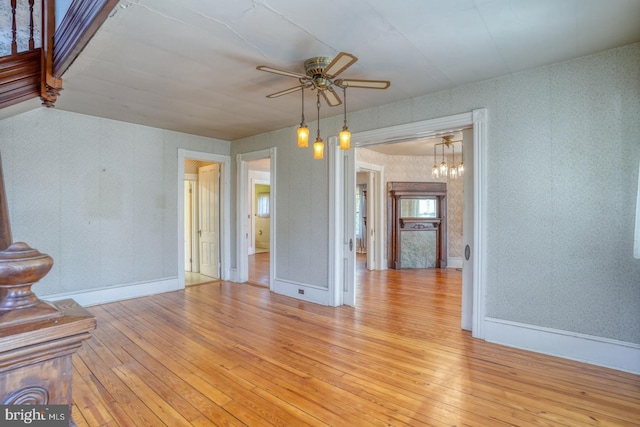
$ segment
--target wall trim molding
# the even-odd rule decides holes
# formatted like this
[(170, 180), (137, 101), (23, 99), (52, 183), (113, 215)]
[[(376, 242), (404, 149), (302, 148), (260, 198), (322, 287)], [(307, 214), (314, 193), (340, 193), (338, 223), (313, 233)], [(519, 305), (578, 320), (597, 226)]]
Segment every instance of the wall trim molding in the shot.
[(636, 344), (584, 334), (509, 321), (487, 317), (485, 321), (485, 340), (499, 344), (535, 352), (605, 367), (640, 375), (640, 345)]
[[(329, 289), (327, 288), (315, 285), (307, 284), (285, 279), (274, 278), (271, 283), (271, 290), (278, 294), (309, 302), (327, 306), (332, 305), (330, 299)], [(298, 293), (301, 289), (304, 293), (302, 294)]]
[(221, 164), (220, 195), (220, 241), (219, 252), (221, 268), (220, 269), (221, 280), (228, 280), (230, 276), (231, 260), (231, 238), (230, 227), (231, 209), (230, 198), (231, 194), (230, 190), (231, 184), (231, 159), (230, 155), (223, 155), (206, 152), (196, 151), (178, 148), (177, 153), (177, 167), (178, 171), (177, 182), (177, 227), (178, 265), (177, 278), (179, 283), (184, 287), (185, 280), (184, 241), (184, 163), (186, 159), (191, 159)]
[(447, 268), (455, 268), (459, 269), (463, 268), (463, 258), (461, 257), (448, 257), (447, 260)]
[[(353, 147), (366, 147), (372, 145), (412, 140), (436, 135), (444, 130), (473, 128), (473, 193), (474, 197), (473, 208), (473, 240), (469, 265), (473, 273), (472, 283), (463, 284), (462, 295), (463, 300), (462, 325), (464, 329), (470, 329), (474, 338), (484, 339), (484, 329), (486, 312), (487, 252), (486, 243), (487, 237), (487, 205), (488, 195), (487, 183), (488, 109), (480, 108), (469, 112), (366, 131), (353, 133), (351, 143)], [(343, 253), (342, 239), (330, 249), (337, 253)], [(335, 175), (335, 171), (330, 163), (330, 176)], [(346, 277), (346, 273), (340, 270), (338, 277)], [(346, 212), (342, 212), (342, 217), (347, 217)]]
[(135, 298), (184, 289), (180, 284), (177, 276), (150, 281), (146, 281), (120, 285), (110, 286), (89, 290), (47, 295), (40, 298), (44, 300), (55, 301), (70, 298), (74, 299), (77, 303), (84, 307), (102, 304)]

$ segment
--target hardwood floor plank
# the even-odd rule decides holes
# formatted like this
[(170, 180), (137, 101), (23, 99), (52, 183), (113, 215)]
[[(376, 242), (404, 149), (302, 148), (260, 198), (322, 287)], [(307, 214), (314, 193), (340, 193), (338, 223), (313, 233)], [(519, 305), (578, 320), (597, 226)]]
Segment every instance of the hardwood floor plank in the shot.
[(479, 341), (460, 328), (461, 273), (455, 270), (364, 271), (358, 268), (357, 307), (325, 307), (270, 293), (266, 288), (226, 282), (195, 286), (179, 291), (88, 308), (99, 320), (94, 336), (73, 358), (74, 374), (73, 413), (78, 415), (79, 425), (98, 426), (186, 425), (371, 426), (625, 426), (640, 425), (640, 376)]

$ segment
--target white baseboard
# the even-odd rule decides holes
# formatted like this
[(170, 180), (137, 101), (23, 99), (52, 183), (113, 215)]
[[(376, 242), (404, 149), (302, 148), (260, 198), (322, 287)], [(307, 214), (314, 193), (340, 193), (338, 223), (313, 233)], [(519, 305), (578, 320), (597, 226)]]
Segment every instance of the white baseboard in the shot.
[(491, 318), (486, 318), (484, 328), (485, 340), (500, 344), (596, 365), (636, 374), (640, 374), (640, 344), (631, 343), (565, 331)]
[(294, 282), (292, 281), (275, 278), (271, 288), (272, 292), (301, 300), (323, 305), (329, 305), (329, 294), (328, 289), (316, 286)]
[(237, 282), (238, 273), (236, 268), (230, 268), (229, 271), (229, 276), (228, 281), (235, 282)]
[(459, 257), (448, 257), (447, 260), (447, 268), (463, 268), (463, 258)]
[(41, 296), (41, 300), (55, 301), (70, 298), (74, 300), (79, 304), (84, 307), (112, 302), (145, 296), (182, 289), (183, 287), (179, 285), (177, 277), (170, 277), (154, 281), (134, 283), (81, 291)]

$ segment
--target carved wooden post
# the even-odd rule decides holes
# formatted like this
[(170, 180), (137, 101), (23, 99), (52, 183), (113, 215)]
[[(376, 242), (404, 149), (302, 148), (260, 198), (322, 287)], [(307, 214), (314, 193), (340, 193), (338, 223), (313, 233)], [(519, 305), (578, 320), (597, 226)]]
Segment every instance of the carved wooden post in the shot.
[(7, 204), (6, 201), (7, 200), (4, 187), (2, 165), (0, 158), (0, 181), (2, 181), (0, 188), (0, 251), (4, 250), (9, 247), (12, 242), (12, 238)]
[(42, 66), (41, 87), (40, 96), (42, 101), (42, 105), (49, 108), (53, 107), (62, 89), (62, 79), (53, 75), (54, 40), (55, 26), (55, 0), (43, 0), (42, 15)]
[[(71, 404), (71, 392), (72, 354), (81, 346), (83, 341), (91, 337), (90, 333), (96, 326), (95, 318), (70, 299), (51, 303), (39, 299), (31, 290), (31, 286), (47, 274), (53, 265), (52, 258), (31, 248), (25, 243), (12, 241), (6, 196), (0, 159), (0, 404), (35, 404), (40, 405)], [(75, 425), (71, 419), (69, 425)]]

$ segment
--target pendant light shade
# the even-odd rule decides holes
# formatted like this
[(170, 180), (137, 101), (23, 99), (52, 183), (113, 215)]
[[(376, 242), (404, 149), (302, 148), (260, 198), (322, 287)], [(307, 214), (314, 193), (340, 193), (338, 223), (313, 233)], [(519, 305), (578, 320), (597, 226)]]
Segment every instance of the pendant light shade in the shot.
[(441, 176), (446, 177), (448, 172), (448, 166), (445, 160), (444, 155), (444, 144), (442, 147), (442, 162), (441, 162), (439, 167)]
[(439, 167), (437, 163), (436, 152), (436, 148), (437, 144), (434, 144), (433, 150), (434, 152), (433, 156), (434, 160), (434, 164), (432, 168), (432, 178), (439, 178), (440, 174), (439, 169)]
[(350, 149), (350, 141), (351, 133), (345, 126), (341, 132), (339, 133), (340, 145), (340, 149), (346, 150)]
[(298, 128), (297, 132), (297, 136), (298, 146), (299, 147), (303, 148), (308, 147), (308, 143), (309, 131), (308, 127), (302, 125)]
[(318, 137), (314, 143), (313, 146), (313, 155), (314, 159), (323, 159), (324, 153), (324, 144), (322, 140)]
[(309, 130), (305, 122), (304, 111), (304, 86), (301, 90), (302, 96), (302, 111), (301, 122), (297, 131), (297, 139), (298, 147), (304, 148), (308, 146), (308, 142)]
[(320, 122), (320, 91), (317, 91), (317, 118), (318, 116), (317, 125), (317, 136), (315, 141), (313, 145), (313, 153), (314, 159), (323, 159), (324, 151), (324, 144), (320, 136), (320, 128), (319, 130)]
[(345, 150), (350, 149), (350, 143), (351, 133), (348, 129), (347, 125), (346, 106), (347, 99), (346, 96), (346, 87), (343, 87), (343, 96), (344, 100), (343, 104), (344, 110), (344, 124), (342, 130), (339, 134), (339, 143), (340, 149)]

